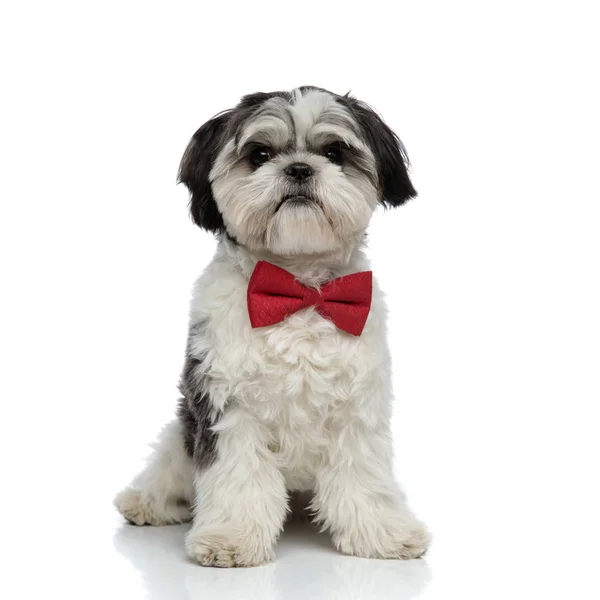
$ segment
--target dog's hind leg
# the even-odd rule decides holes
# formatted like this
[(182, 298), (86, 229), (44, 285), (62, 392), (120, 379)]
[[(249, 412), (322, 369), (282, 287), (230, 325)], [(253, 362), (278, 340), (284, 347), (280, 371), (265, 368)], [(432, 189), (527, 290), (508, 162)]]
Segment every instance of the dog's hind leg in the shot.
[(192, 519), (191, 503), (194, 497), (194, 479), (192, 462), (185, 449), (181, 423), (175, 419), (163, 429), (157, 441), (153, 446), (154, 452), (149, 458), (146, 468), (135, 478), (131, 484), (116, 496), (114, 504), (121, 514), (131, 523), (137, 525), (165, 525), (186, 522)]

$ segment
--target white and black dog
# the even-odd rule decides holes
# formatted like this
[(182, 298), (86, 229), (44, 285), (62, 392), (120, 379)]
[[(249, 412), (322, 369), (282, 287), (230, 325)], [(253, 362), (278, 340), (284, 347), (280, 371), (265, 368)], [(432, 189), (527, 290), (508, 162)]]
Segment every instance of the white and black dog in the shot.
[(299, 498), (307, 498), (305, 507), (314, 520), (330, 531), (335, 545), (341, 552), (362, 557), (409, 559), (423, 555), (430, 536), (410, 511), (394, 476), (390, 418), (392, 407), (390, 357), (386, 341), (386, 311), (381, 291), (371, 279), (364, 248), (365, 232), (376, 206), (396, 207), (417, 195), (407, 173), (407, 157), (399, 139), (371, 108), (349, 95), (341, 96), (313, 86), (291, 91), (246, 95), (234, 109), (221, 113), (202, 126), (192, 137), (181, 162), (179, 178), (191, 191), (191, 216), (197, 225), (219, 236), (216, 256), (195, 284), (190, 313), (189, 337), (177, 419), (165, 427), (145, 470), (114, 500), (119, 511), (133, 524), (163, 525), (194, 520), (185, 544), (191, 558), (203, 565), (225, 567), (258, 565), (274, 559), (274, 548), (292, 504)]

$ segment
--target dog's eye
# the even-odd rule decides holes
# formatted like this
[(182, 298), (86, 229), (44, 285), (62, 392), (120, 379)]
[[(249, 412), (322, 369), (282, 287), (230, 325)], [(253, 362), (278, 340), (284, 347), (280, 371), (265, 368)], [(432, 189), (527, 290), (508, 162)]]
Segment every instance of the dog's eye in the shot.
[(332, 145), (325, 148), (323, 154), (330, 162), (337, 165), (341, 165), (343, 162), (343, 157), (344, 159), (343, 152), (341, 146), (336, 144), (337, 145)]
[(252, 164), (258, 167), (269, 161), (271, 157), (271, 153), (268, 147), (263, 146), (259, 146), (254, 148), (251, 152), (249, 157)]

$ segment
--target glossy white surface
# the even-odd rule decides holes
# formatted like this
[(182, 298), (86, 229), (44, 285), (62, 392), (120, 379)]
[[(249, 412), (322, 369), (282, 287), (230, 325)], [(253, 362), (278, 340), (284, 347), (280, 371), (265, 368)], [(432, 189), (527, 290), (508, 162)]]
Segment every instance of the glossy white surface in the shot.
[(186, 528), (178, 527), (159, 530), (139, 530), (124, 526), (115, 537), (115, 549), (139, 571), (148, 598), (157, 600), (214, 597), (261, 599), (348, 598), (415, 598), (425, 588), (430, 578), (430, 570), (425, 561), (392, 562), (363, 560), (340, 556), (331, 549), (326, 536), (320, 536), (305, 525), (296, 524), (288, 528), (278, 547), (276, 563), (253, 569), (224, 570), (199, 568), (185, 561), (182, 546), (183, 535)]
[[(77, 508), (64, 511), (53, 524), (11, 518), (5, 527), (11, 544), (4, 547), (11, 564), (0, 580), (0, 598), (44, 598), (51, 592), (62, 598), (181, 600), (211, 599), (276, 600), (403, 600), (407, 599), (440, 600), (457, 597), (461, 600), (555, 598), (596, 599), (600, 590), (597, 578), (597, 519), (590, 521), (588, 529), (582, 529), (582, 515), (571, 514), (569, 522), (555, 515), (560, 508), (554, 500), (545, 510), (537, 493), (533, 503), (541, 508), (537, 511), (506, 497), (494, 504), (489, 491), (477, 490), (478, 486), (462, 489), (464, 509), (458, 510), (457, 494), (449, 494), (446, 503), (441, 503), (437, 484), (427, 488), (431, 498), (427, 506), (441, 505), (427, 516), (436, 537), (427, 559), (406, 562), (368, 560), (338, 555), (331, 547), (327, 536), (316, 533), (309, 525), (297, 523), (288, 526), (279, 543), (276, 563), (249, 569), (200, 568), (186, 559), (182, 541), (189, 526), (141, 528), (124, 524), (107, 503), (93, 502), (88, 515)], [(94, 492), (81, 488), (81, 502)]]

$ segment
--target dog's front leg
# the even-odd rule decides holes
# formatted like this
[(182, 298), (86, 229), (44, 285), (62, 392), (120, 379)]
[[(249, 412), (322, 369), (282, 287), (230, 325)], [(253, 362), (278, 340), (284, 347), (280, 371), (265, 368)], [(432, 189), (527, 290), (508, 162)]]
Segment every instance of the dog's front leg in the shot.
[(382, 422), (377, 427), (367, 426), (364, 422), (356, 420), (332, 432), (333, 438), (322, 464), (317, 474), (315, 496), (311, 506), (318, 520), (330, 530), (335, 546), (343, 553), (362, 557), (408, 559), (419, 557), (426, 551), (429, 537), (424, 527), (411, 513), (405, 502), (404, 496), (394, 478), (392, 466), (392, 449), (390, 431)]
[(287, 510), (287, 498), (284, 480), (268, 447), (268, 432), (241, 408), (231, 407), (226, 410), (225, 414), (214, 428), (217, 434), (216, 455), (211, 465), (196, 471), (196, 500), (194, 522), (186, 541), (187, 550), (192, 559), (205, 566), (228, 567), (256, 566), (274, 560), (274, 546), (283, 526)]

